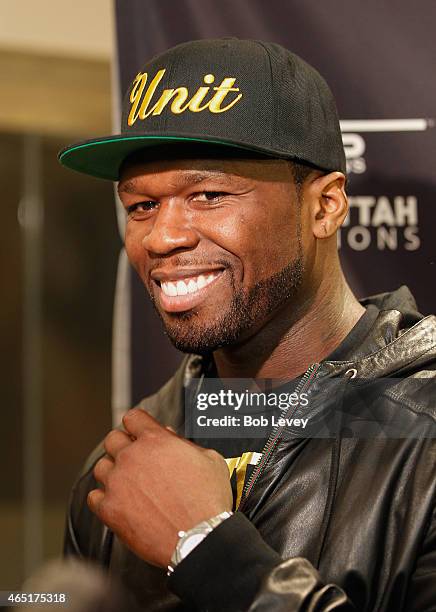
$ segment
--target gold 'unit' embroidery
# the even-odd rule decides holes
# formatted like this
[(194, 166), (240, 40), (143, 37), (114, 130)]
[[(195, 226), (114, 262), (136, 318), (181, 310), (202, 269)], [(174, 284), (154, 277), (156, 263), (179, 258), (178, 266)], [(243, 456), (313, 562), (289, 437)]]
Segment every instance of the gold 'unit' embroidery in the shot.
[[(149, 73), (139, 73), (135, 78), (130, 95), (131, 107), (128, 118), (128, 125), (132, 126), (138, 119), (143, 120), (150, 116), (160, 115), (165, 108), (171, 103), (170, 110), (173, 114), (180, 114), (186, 111), (197, 113), (207, 110), (215, 114), (226, 112), (241, 100), (242, 94), (238, 87), (234, 87), (237, 78), (226, 76), (218, 87), (200, 86), (190, 99), (188, 89), (182, 86), (174, 89), (164, 89), (160, 96), (153, 105), (151, 105), (153, 97), (167, 69), (160, 69), (146, 87)], [(207, 74), (203, 78), (205, 85), (211, 85), (215, 80), (215, 75)], [(238, 93), (233, 99), (223, 106), (224, 101), (230, 92)], [(211, 89), (215, 92), (208, 102), (203, 102)]]

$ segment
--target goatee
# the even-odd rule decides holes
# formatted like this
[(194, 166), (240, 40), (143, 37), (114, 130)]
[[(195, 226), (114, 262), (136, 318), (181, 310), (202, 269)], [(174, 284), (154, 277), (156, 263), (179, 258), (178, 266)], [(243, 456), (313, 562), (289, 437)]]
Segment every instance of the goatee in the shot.
[(228, 307), (210, 326), (199, 320), (198, 313), (194, 310), (171, 315), (171, 322), (163, 318), (152, 297), (153, 303), (164, 325), (166, 333), (174, 346), (182, 352), (200, 354), (206, 354), (225, 346), (235, 344), (243, 333), (257, 323), (268, 318), (270, 314), (281, 307), (296, 294), (303, 281), (303, 257), (301, 251), (295, 260), (270, 277), (255, 284), (249, 291), (242, 289), (236, 290), (234, 278), (231, 268), (227, 268), (233, 290), (233, 298)]

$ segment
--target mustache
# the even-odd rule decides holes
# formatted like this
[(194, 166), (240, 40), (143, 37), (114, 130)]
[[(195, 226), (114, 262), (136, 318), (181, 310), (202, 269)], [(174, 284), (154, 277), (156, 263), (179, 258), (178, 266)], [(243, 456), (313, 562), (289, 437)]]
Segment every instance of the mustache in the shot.
[(232, 267), (231, 261), (223, 257), (217, 258), (200, 258), (196, 257), (194, 258), (183, 255), (172, 255), (174, 256), (153, 259), (153, 263), (149, 269), (150, 274), (154, 270), (165, 265), (169, 265), (172, 267), (195, 267), (218, 266), (222, 266), (225, 270)]

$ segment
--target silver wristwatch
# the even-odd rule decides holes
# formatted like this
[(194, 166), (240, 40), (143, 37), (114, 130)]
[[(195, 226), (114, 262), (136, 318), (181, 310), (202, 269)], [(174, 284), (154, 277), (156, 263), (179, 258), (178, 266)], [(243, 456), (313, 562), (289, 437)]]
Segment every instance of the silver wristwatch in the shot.
[(167, 574), (169, 576), (173, 573), (175, 568), (212, 530), (234, 513), (226, 511), (198, 524), (188, 531), (179, 531), (178, 533), (179, 539), (169, 564)]

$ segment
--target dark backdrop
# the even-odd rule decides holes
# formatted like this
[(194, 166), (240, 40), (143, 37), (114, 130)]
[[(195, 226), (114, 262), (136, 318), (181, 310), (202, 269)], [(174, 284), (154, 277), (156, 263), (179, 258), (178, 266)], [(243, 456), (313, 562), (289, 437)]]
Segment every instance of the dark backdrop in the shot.
[[(434, 32), (436, 4), (430, 0), (423, 0), (418, 7), (406, 0), (392, 2), (331, 0), (322, 3), (317, 0), (219, 0), (116, 0), (116, 8), (120, 93), (126, 91), (132, 79), (150, 57), (177, 43), (192, 39), (226, 36), (256, 38), (280, 43), (300, 55), (319, 70), (329, 83), (337, 100), (347, 158), (350, 201), (350, 217), (340, 234), (340, 254), (348, 280), (359, 297), (408, 285), (414, 294), (423, 313), (430, 313), (435, 307), (435, 256), (433, 232), (436, 216), (434, 197), (436, 148), (434, 124), (436, 93), (436, 81), (433, 77), (436, 52)], [(169, 344), (140, 283), (131, 271), (131, 298), (128, 316), (131, 333), (129, 346), (130, 366), (128, 385), (132, 404), (144, 395), (155, 390), (171, 375), (181, 356)]]

